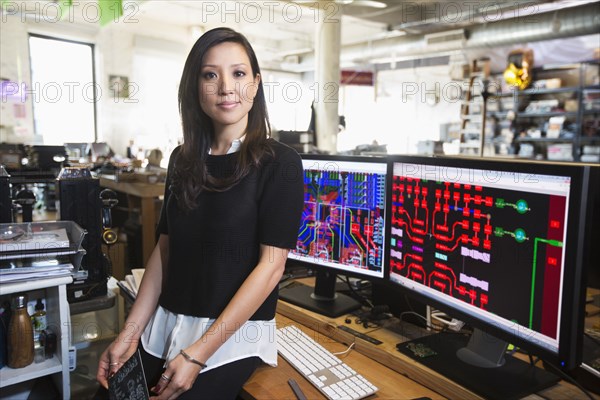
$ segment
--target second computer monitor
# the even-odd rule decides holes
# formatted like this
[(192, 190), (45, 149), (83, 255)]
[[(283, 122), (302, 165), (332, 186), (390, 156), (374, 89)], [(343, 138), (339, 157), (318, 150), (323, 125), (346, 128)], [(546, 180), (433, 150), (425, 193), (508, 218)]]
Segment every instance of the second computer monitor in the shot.
[(393, 164), (390, 208), (391, 212), (389, 278), (392, 283), (397, 284), (447, 312), (465, 318), (479, 328), (564, 366), (573, 367), (577, 363), (582, 320), (583, 276), (588, 249), (589, 195), (591, 167), (580, 165), (554, 165), (547, 163), (412, 157), (399, 157)]
[(360, 306), (358, 302), (346, 296), (335, 293), (335, 284), (336, 274), (349, 275), (366, 279), (383, 279), (386, 262), (386, 192), (388, 163), (385, 158), (303, 155), (304, 179), (304, 209), (296, 247), (289, 252), (290, 263), (298, 263), (316, 270), (317, 277), (315, 289), (304, 287), (296, 287), (280, 291), (280, 298), (289, 302), (331, 317), (344, 314)]
[(304, 209), (296, 248), (290, 252), (290, 258), (317, 266), (334, 269), (340, 272), (380, 278), (384, 277), (385, 251), (385, 235), (386, 183), (387, 165), (385, 159), (337, 158), (319, 158), (303, 156), (304, 176)]

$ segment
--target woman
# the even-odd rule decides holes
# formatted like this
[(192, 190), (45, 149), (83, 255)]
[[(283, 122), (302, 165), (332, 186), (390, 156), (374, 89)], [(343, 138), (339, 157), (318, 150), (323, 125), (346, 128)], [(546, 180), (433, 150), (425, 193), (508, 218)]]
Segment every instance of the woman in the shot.
[(277, 297), (277, 285), (282, 274), (289, 249), (295, 247), (303, 200), (302, 160), (294, 150), (267, 137), (270, 130), (260, 71), (255, 53), (245, 37), (231, 29), (218, 28), (207, 32), (195, 43), (186, 61), (179, 89), (179, 103), (184, 135), (184, 143), (174, 150), (170, 158), (163, 206), (157, 229), (158, 242), (148, 262), (142, 283), (123, 330), (100, 358), (97, 379), (106, 388), (108, 379), (140, 346), (146, 377), (158, 399), (209, 399), (234, 398), (261, 361), (274, 366), (277, 359), (274, 316)]

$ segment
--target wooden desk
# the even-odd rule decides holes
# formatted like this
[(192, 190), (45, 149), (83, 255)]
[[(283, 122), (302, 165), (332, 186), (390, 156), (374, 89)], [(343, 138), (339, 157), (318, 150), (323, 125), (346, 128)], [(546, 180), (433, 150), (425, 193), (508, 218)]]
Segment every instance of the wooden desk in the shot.
[(157, 211), (155, 207), (155, 200), (164, 194), (164, 183), (149, 184), (138, 182), (116, 182), (113, 178), (100, 176), (100, 186), (109, 189), (127, 194), (130, 207), (139, 207), (141, 216), (142, 234), (142, 257), (143, 265), (138, 267), (144, 267), (150, 256), (155, 246), (155, 231), (157, 222), (156, 217)]
[[(397, 333), (397, 329), (363, 329), (356, 323), (351, 327), (382, 341), (381, 345), (374, 345), (337, 328), (344, 323), (345, 316), (335, 319), (328, 318), (279, 300), (277, 310), (277, 322), (279, 327), (292, 323), (299, 327), (333, 353), (345, 350), (350, 343), (355, 342), (355, 348), (343, 360), (380, 389), (372, 398), (411, 399), (425, 396), (434, 399), (445, 398), (467, 400), (482, 400), (481, 397), (445, 377), (396, 351), (395, 347), (396, 343), (413, 339), (423, 334), (423, 330), (410, 324), (403, 324), (402, 334)], [(244, 387), (241, 397), (245, 399), (291, 399), (296, 398), (287, 382), (288, 378), (294, 378), (298, 383), (309, 399), (321, 399), (326, 398), (281, 357), (278, 357), (278, 368), (262, 367), (258, 369)], [(564, 380), (555, 386), (523, 398), (529, 400), (539, 400), (541, 396), (546, 399), (588, 399), (580, 390)]]
[[(421, 397), (428, 397), (432, 399), (443, 399), (444, 397), (362, 354), (351, 350), (348, 354), (339, 357), (347, 364), (361, 374), (379, 389), (375, 395), (369, 398), (386, 399), (411, 399)], [(295, 379), (308, 399), (325, 399), (325, 397), (284, 359), (278, 355), (278, 366), (274, 368), (269, 366), (262, 366), (256, 371), (245, 385), (240, 396), (244, 400), (257, 399), (271, 400), (276, 399), (294, 399), (295, 395), (287, 382), (289, 378)], [(286, 326), (292, 324), (297, 326), (331, 352), (338, 352), (345, 351), (348, 346), (336, 341), (282, 315), (277, 315), (277, 327)]]

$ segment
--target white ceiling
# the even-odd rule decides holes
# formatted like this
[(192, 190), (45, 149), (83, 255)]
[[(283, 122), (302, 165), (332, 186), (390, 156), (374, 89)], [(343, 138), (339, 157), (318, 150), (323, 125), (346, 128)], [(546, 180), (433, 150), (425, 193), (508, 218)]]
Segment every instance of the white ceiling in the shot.
[[(455, 29), (484, 22), (513, 17), (517, 14), (528, 16), (540, 12), (587, 3), (593, 0), (523, 0), (517, 1), (487, 0), (455, 2), (428, 0), (418, 2), (399, 0), (340, 0), (320, 1), (325, 10), (318, 14), (314, 7), (314, 0), (123, 0), (124, 15), (114, 27), (119, 30), (126, 29), (137, 35), (173, 40), (184, 36), (186, 49), (203, 31), (219, 26), (229, 26), (245, 34), (253, 45), (262, 64), (268, 68), (284, 68), (294, 56), (313, 52), (319, 22), (327, 23), (341, 19), (342, 46), (359, 43), (365, 54), (369, 54), (371, 44), (387, 37), (420, 35)], [(73, 30), (75, 24), (91, 33), (101, 31), (99, 24), (80, 20), (68, 27)], [(80, 11), (74, 13), (76, 17), (82, 15), (81, 11), (87, 5), (96, 4), (96, 0), (79, 0), (76, 4)], [(42, 5), (53, 0), (38, 0)], [(386, 8), (372, 7), (379, 4)]]
[[(228, 26), (243, 32), (249, 39), (258, 52), (269, 52), (271, 57), (281, 58), (286, 55), (301, 53), (312, 50), (318, 21), (332, 21), (337, 18), (331, 14), (342, 6), (336, 4), (321, 15), (307, 4), (284, 1), (219, 1), (197, 0), (149, 0), (139, 2), (139, 17), (179, 26), (185, 26), (199, 33), (218, 26)], [(342, 19), (342, 45), (364, 40), (385, 33), (387, 29), (385, 24), (343, 15)]]
[[(435, 0), (416, 1), (393, 0), (342, 0), (320, 1), (324, 9), (320, 14), (315, 11), (315, 0), (248, 0), (236, 1), (194, 0), (137, 0), (140, 17), (190, 29), (198, 34), (205, 30), (218, 26), (229, 26), (242, 32), (250, 39), (263, 63), (274, 65), (286, 60), (285, 56), (312, 52), (318, 26), (317, 21), (329, 22), (341, 18), (342, 46), (360, 42), (367, 49), (371, 42), (388, 37), (408, 35), (420, 35), (462, 28), (477, 24), (520, 16), (531, 16), (538, 13), (574, 6), (590, 2), (590, 0), (489, 0), (454, 2)], [(373, 5), (380, 5), (386, 8), (378, 8)]]

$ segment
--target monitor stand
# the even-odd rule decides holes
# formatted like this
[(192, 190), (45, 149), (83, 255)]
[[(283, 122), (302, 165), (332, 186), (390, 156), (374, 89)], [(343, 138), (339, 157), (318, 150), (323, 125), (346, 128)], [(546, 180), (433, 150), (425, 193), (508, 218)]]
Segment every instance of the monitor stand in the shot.
[(329, 317), (334, 318), (347, 314), (361, 307), (360, 303), (351, 297), (343, 294), (335, 292), (336, 274), (330, 271), (317, 271), (315, 284), (314, 288), (303, 284), (291, 285), (280, 290), (279, 295), (280, 299), (306, 309)]
[(476, 329), (470, 339), (462, 334), (444, 332), (427, 336), (414, 340), (397, 344), (397, 350), (404, 354), (477, 394), (489, 399), (518, 399), (552, 386), (559, 382), (559, 377), (549, 372), (514, 357), (504, 357), (507, 343)]
[(487, 335), (482, 331), (478, 329), (474, 329), (467, 345), (457, 350), (456, 355), (459, 359), (470, 365), (483, 368), (495, 368), (500, 367), (505, 364), (505, 360), (504, 355), (508, 346), (507, 342), (500, 340), (493, 336)]

